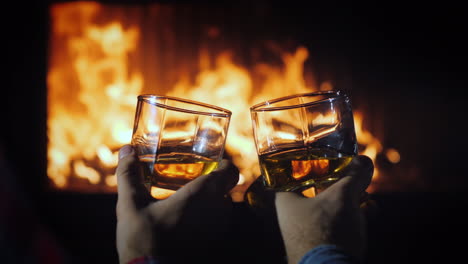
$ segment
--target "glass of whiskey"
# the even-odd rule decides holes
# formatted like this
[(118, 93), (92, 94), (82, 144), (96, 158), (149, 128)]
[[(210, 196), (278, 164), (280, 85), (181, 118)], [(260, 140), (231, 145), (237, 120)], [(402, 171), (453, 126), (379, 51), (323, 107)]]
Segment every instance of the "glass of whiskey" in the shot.
[(227, 134), (231, 116), (231, 112), (226, 109), (200, 102), (170, 96), (154, 95), (138, 95), (132, 139), (131, 143), (136, 151), (142, 166), (145, 184), (149, 190), (154, 187), (170, 190), (176, 190), (183, 186), (190, 181), (202, 175), (208, 174), (216, 169), (223, 156)]
[(354, 126), (353, 114), (349, 97), (341, 91), (322, 91), (313, 93), (296, 94), (266, 101), (255, 105), (250, 108), (254, 137), (264, 186), (267, 190), (278, 191), (302, 191), (314, 187), (318, 191), (322, 190), (337, 181), (340, 177), (340, 173), (358, 153), (358, 146)]

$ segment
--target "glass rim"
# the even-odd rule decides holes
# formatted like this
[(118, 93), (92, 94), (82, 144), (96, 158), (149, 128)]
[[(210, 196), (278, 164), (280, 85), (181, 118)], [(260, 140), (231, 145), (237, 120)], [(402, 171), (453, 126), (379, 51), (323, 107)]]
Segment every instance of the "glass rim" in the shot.
[[(322, 103), (327, 101), (331, 102), (347, 96), (343, 91), (339, 90), (328, 90), (326, 91), (320, 91), (294, 94), (264, 101), (260, 103), (254, 105), (250, 107), (250, 112), (273, 111), (286, 110), (310, 106)], [(330, 97), (311, 102), (297, 104), (284, 106), (268, 107), (272, 104), (291, 99), (299, 97), (305, 97), (320, 96), (322, 95), (330, 95)]]
[[(188, 99), (178, 97), (162, 95), (150, 94), (142, 94), (137, 96), (138, 101), (142, 101), (149, 104), (159, 107), (174, 111), (203, 115), (221, 117), (229, 117), (233, 114), (230, 110), (217, 106), (210, 104)], [(199, 111), (187, 109), (171, 106), (157, 102), (153, 102), (147, 99), (167, 99), (189, 104), (201, 106), (210, 109), (219, 111), (220, 112)]]

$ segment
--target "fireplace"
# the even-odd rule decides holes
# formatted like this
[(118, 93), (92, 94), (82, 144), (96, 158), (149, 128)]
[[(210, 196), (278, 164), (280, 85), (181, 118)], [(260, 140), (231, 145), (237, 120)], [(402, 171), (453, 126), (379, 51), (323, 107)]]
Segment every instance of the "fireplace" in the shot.
[[(369, 155), (374, 153), (379, 173), (373, 184), (373, 194), (381, 209), (380, 213), (370, 221), (371, 259), (379, 261), (373, 263), (396, 263), (402, 259), (423, 260), (438, 259), (437, 253), (450, 248), (432, 241), (450, 241), (452, 233), (466, 235), (465, 218), (456, 214), (466, 207), (465, 191), (467, 179), (463, 174), (462, 152), (466, 144), (458, 125), (463, 122), (463, 97), (458, 93), (464, 85), (461, 56), (466, 55), (466, 43), (460, 36), (463, 28), (459, 12), (448, 7), (426, 8), (423, 13), (420, 6), (387, 7), (369, 12), (351, 8), (321, 7), (312, 10), (292, 2), (287, 7), (271, 2), (219, 4), (222, 12), (216, 12), (212, 4), (183, 1), (174, 6), (166, 1), (99, 1), (98, 5), (104, 13), (92, 21), (103, 27), (113, 25), (106, 17), (122, 17), (120, 30), (131, 36), (133, 26), (147, 25), (142, 18), (135, 23), (130, 23), (138, 13), (163, 8), (167, 19), (171, 10), (183, 13), (168, 24), (177, 28), (172, 32), (160, 29), (161, 36), (167, 34), (186, 39), (163, 42), (155, 38), (145, 50), (155, 53), (164, 61), (164, 67), (156, 65), (151, 53), (130, 58), (126, 81), (137, 87), (139, 77), (132, 77), (136, 68), (142, 71), (143, 88), (151, 92), (162, 86), (166, 93), (173, 92), (177, 83), (184, 89), (197, 87), (197, 78), (203, 70), (222, 71), (215, 64), (233, 65), (249, 76), (256, 90), (267, 77), (254, 75), (271, 70), (281, 73), (279, 79), (288, 69), (284, 60), (308, 57), (295, 65), (302, 70), (303, 86), (308, 89), (349, 88), (356, 110), (362, 118), (362, 134), (370, 134), (369, 140), (360, 144), (361, 151), (367, 150), (372, 142), (379, 142)], [(123, 140), (99, 149), (80, 159), (74, 157), (67, 164), (73, 170), (81, 164), (88, 168), (107, 168), (98, 177), (84, 178), (69, 174), (64, 181), (51, 179), (59, 175), (49, 171), (48, 149), (51, 145), (49, 125), (50, 82), (51, 57), (63, 55), (64, 46), (51, 50), (52, 27), (51, 10), (56, 6), (79, 3), (60, 1), (34, 1), (26, 10), (21, 2), (12, 1), (6, 4), (2, 21), (7, 47), (4, 52), (4, 62), (8, 67), (4, 91), (9, 99), (3, 102), (1, 138), (6, 160), (46, 225), (55, 233), (62, 244), (85, 263), (94, 258), (96, 248), (100, 248), (104, 262), (115, 258), (114, 238), (116, 193), (112, 181), (112, 166), (104, 167), (96, 157), (99, 151), (113, 155)], [(239, 235), (250, 232), (262, 223), (252, 223), (252, 218), (239, 217)], [(192, 40), (194, 25), (183, 27), (183, 21), (193, 19), (204, 23), (198, 25), (200, 39)], [(179, 46), (178, 52), (164, 52), (152, 48), (158, 42), (165, 51), (170, 46)], [(76, 76), (70, 76), (69, 87), (77, 85)], [(258, 241), (251, 241), (244, 248), (256, 248)], [(129, 104), (125, 112), (133, 115), (134, 109)], [(132, 126), (131, 117), (122, 123)], [(212, 45), (206, 53), (200, 51)], [(222, 56), (227, 49), (231, 55)], [(73, 88), (69, 88), (70, 96), (74, 94)], [(440, 225), (447, 229), (438, 232)], [(181, 61), (178, 56), (190, 59)], [(70, 126), (78, 125), (76, 119)], [(431, 14), (442, 15), (433, 18)]]
[[(368, 129), (373, 119), (385, 123), (384, 116), (371, 115), (354, 89), (348, 62), (338, 59), (332, 67), (331, 61), (316, 66), (318, 52), (294, 39), (281, 40), (265, 28), (273, 28), (267, 3), (243, 6), (237, 8), (208, 4), (177, 4), (151, 3), (122, 5), (93, 2), (52, 3), (49, 9), (50, 19), (48, 51), (47, 86), (47, 133), (48, 137), (47, 160), (47, 173), (52, 189), (85, 192), (115, 192), (116, 178), (114, 174), (119, 147), (130, 142), (137, 94), (152, 93), (177, 96), (209, 103), (229, 109), (233, 112), (225, 154), (241, 169), (240, 181), (231, 195), (240, 202), (245, 191), (259, 175), (259, 170), (250, 121), (249, 107), (258, 102), (295, 93), (300, 93), (337, 88), (348, 90), (355, 101), (355, 122), (361, 154), (368, 155), (375, 161), (376, 171), (370, 192), (391, 188), (380, 163), (384, 162), (389, 167), (397, 166), (401, 155), (395, 147), (384, 146), (384, 133)], [(262, 20), (265, 25), (252, 26)], [(264, 17), (251, 17), (257, 13)], [(153, 188), (155, 196), (158, 192), (157, 188)]]

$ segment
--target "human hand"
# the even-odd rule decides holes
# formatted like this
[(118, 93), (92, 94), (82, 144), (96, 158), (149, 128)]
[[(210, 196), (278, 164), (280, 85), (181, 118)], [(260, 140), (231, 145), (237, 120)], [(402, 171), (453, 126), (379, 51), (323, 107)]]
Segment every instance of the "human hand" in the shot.
[(275, 202), (279, 225), (283, 239), (289, 263), (298, 263), (307, 252), (318, 245), (331, 244), (336, 245), (349, 254), (359, 259), (364, 256), (366, 245), (366, 234), (364, 216), (360, 209), (360, 198), (370, 183), (374, 169), (372, 161), (367, 156), (356, 156), (345, 171), (344, 177), (313, 198), (307, 198), (292, 192), (280, 192), (276, 194)]
[(222, 245), (219, 241), (229, 231), (232, 208), (232, 202), (227, 194), (238, 183), (239, 171), (232, 163), (223, 160), (217, 170), (207, 175), (201, 176), (187, 184), (165, 200), (156, 201), (144, 186), (140, 168), (141, 164), (130, 145), (125, 145), (119, 152), (119, 163), (116, 171), (118, 183), (117, 219), (116, 242), (120, 263), (126, 263), (135, 258), (145, 256), (153, 256), (175, 260), (184, 257), (192, 258), (199, 254), (207, 254), (208, 251), (212, 252)]

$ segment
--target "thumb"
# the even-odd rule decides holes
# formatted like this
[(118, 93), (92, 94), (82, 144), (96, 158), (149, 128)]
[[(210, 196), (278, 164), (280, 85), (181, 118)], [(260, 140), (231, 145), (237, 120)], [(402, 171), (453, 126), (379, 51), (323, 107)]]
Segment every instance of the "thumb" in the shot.
[(143, 177), (142, 168), (133, 148), (131, 145), (124, 145), (119, 152), (119, 158), (118, 165), (116, 170), (118, 198), (117, 205), (117, 215), (121, 215), (123, 213), (129, 213), (134, 212), (147, 204), (151, 200), (150, 195), (143, 183)]
[(286, 210), (288, 209), (293, 205), (306, 198), (294, 192), (278, 192), (276, 193), (275, 194), (275, 206), (279, 214), (283, 214), (282, 210)]
[(235, 165), (231, 162), (227, 160), (222, 160), (219, 164), (217, 169), (209, 174), (201, 176), (195, 179), (187, 184), (172, 195), (171, 199), (184, 200), (189, 199), (194, 196), (199, 194), (222, 197), (230, 191), (237, 183), (239, 179), (239, 171)]
[(343, 195), (346, 200), (352, 201), (358, 204), (362, 194), (366, 190), (370, 183), (373, 175), (374, 167), (372, 160), (368, 156), (360, 155), (355, 157), (343, 173), (344, 177), (324, 191), (323, 190), (323, 195), (327, 195), (324, 193), (329, 193), (336, 192), (337, 189)]
[(374, 166), (372, 160), (368, 157), (363, 155), (359, 155), (354, 158), (346, 171), (346, 176), (350, 176), (350, 182), (348, 186), (350, 188), (355, 192), (359, 192), (360, 193), (365, 191), (371, 182), (374, 170)]

